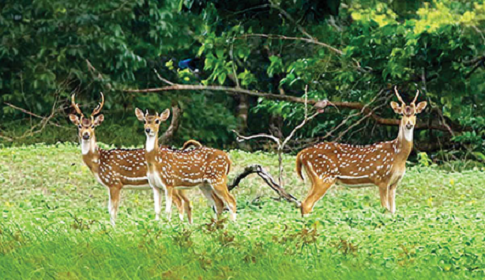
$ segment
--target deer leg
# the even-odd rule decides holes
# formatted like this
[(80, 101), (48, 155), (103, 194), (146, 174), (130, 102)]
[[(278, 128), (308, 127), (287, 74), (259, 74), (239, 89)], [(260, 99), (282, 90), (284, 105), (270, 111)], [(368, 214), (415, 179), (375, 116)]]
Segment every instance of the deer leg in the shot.
[(176, 206), (179, 212), (179, 217), (182, 222), (183, 222), (184, 210), (184, 202), (181, 197), (180, 192), (180, 190), (178, 190), (174, 189), (172, 198), (173, 202)]
[(389, 185), (387, 184), (381, 184), (383, 185), (379, 185), (379, 190), (381, 203), (382, 207), (383, 207), (389, 210), (388, 195), (389, 189)]
[(219, 219), (223, 212), (225, 207), (224, 208), (224, 203), (211, 189), (211, 195), (213, 200), (215, 204), (215, 209), (217, 217), (217, 219)]
[(170, 223), (171, 219), (172, 201), (173, 197), (173, 186), (166, 186), (165, 191), (166, 203), (166, 207), (165, 212), (168, 220)]
[(397, 186), (398, 184), (396, 183), (392, 185), (391, 185), (389, 189), (388, 198), (389, 209), (388, 207), (389, 211), (390, 209), (391, 214), (394, 214), (396, 211), (395, 197), (396, 193)]
[(216, 195), (227, 205), (229, 209), (230, 215), (232, 221), (236, 221), (236, 212), (237, 210), (236, 205), (236, 201), (233, 196), (229, 193), (227, 186), (227, 178), (222, 179), (224, 180), (220, 180), (216, 182), (211, 183), (211, 186)]
[(322, 180), (318, 179), (312, 179), (312, 186), (306, 198), (301, 205), (301, 212), (303, 217), (307, 216), (311, 212), (313, 211), (313, 208), (316, 202), (320, 200), (326, 193), (331, 186), (335, 183), (335, 179), (327, 177)]
[(110, 220), (113, 227), (114, 227), (116, 223), (116, 219), (119, 206), (120, 199), (120, 195), (121, 187), (115, 186), (111, 186), (109, 189), (109, 199), (110, 197), (109, 206)]
[(185, 190), (179, 190), (179, 194), (182, 200), (185, 210), (186, 211), (189, 224), (192, 224), (193, 220), (192, 219), (192, 205), (190, 199), (188, 198), (186, 193)]
[(209, 185), (204, 185), (199, 187), (204, 195), (208, 200), (210, 203), (212, 208), (213, 208), (216, 215), (215, 218), (219, 220), (219, 217), (222, 213), (224, 208), (224, 204), (220, 198), (213, 192), (211, 186)]
[(155, 219), (157, 222), (160, 218), (161, 208), (161, 189), (156, 187), (152, 187), (154, 196), (154, 201)]

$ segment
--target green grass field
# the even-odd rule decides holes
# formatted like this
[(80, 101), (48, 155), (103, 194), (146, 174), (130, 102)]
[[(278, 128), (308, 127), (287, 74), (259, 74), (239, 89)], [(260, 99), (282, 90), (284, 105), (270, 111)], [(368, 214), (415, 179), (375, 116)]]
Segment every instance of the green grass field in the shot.
[[(335, 186), (316, 206), (311, 216), (303, 219), (293, 205), (271, 199), (276, 195), (254, 174), (246, 179), (234, 192), (238, 202), (238, 222), (211, 223), (212, 211), (197, 189), (192, 192), (194, 208), (194, 225), (180, 223), (175, 214), (172, 222), (155, 222), (151, 191), (124, 191), (116, 228), (111, 227), (107, 210), (107, 190), (98, 184), (83, 163), (78, 146), (61, 144), (54, 146), (42, 145), (0, 149), (0, 279), (270, 279), (418, 279), (441, 278), (464, 279), (485, 277), (485, 173), (479, 168), (455, 172), (434, 166), (429, 167), (409, 166), (397, 194), (397, 215), (392, 216), (381, 209), (377, 188), (351, 189)], [(273, 154), (230, 151), (234, 165), (232, 176), (248, 164), (257, 163), (264, 165), (276, 177), (277, 159)], [(302, 200), (309, 186), (297, 179), (293, 156), (285, 156), (286, 190)]]

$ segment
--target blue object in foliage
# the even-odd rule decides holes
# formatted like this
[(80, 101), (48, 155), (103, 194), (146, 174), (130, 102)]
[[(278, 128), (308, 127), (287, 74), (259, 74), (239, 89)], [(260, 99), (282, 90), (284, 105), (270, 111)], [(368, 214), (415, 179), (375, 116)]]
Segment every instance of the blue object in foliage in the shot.
[(188, 68), (192, 71), (195, 72), (199, 72), (198, 65), (201, 61), (201, 59), (199, 58), (189, 58), (191, 59), (187, 59), (181, 60), (178, 64), (178, 65), (180, 69), (184, 69)]

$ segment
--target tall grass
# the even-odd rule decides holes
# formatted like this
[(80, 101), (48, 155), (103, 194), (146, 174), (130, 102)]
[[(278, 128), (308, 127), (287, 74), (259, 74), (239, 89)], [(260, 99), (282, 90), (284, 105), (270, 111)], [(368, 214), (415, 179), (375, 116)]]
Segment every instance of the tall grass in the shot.
[[(305, 219), (289, 204), (271, 199), (276, 195), (257, 177), (249, 177), (234, 192), (238, 202), (238, 219), (236, 223), (211, 221), (212, 213), (199, 191), (192, 191), (195, 222), (192, 226), (173, 219), (172, 223), (154, 221), (151, 191), (124, 191), (116, 229), (110, 226), (107, 210), (107, 190), (97, 184), (87, 168), (82, 163), (79, 148), (69, 143), (49, 146), (41, 145), (0, 149), (0, 279), (289, 279), (414, 279), (445, 278), (460, 279), (485, 277), (485, 173), (479, 168), (457, 172), (445, 171), (435, 166), (409, 168), (397, 194), (397, 215), (391, 216), (380, 207), (377, 188), (357, 189), (333, 188), (316, 206), (312, 215)], [(277, 156), (266, 153), (248, 153), (231, 150), (230, 155), (234, 165), (232, 176), (249, 164), (258, 163), (268, 168), (273, 175), (277, 172)], [(285, 155), (286, 189), (303, 200), (309, 185), (298, 180), (294, 170), (294, 157)]]

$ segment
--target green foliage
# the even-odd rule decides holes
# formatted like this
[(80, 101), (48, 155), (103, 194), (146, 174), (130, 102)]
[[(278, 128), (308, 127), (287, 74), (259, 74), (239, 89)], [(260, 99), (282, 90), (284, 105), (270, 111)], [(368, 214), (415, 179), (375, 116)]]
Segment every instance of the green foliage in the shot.
[[(102, 89), (107, 97), (105, 113), (116, 122), (135, 123), (134, 107), (143, 104), (145, 108), (160, 110), (162, 104), (167, 107), (174, 103), (190, 108), (182, 120), (183, 134), (177, 135), (176, 144), (187, 138), (206, 137), (198, 140), (217, 146), (235, 145), (231, 129), (238, 128), (239, 99), (219, 93), (199, 92), (178, 92), (174, 94), (138, 94), (122, 92), (121, 89), (157, 87), (162, 84), (152, 69), (156, 69), (165, 78), (184, 84), (222, 85), (302, 97), (304, 86), (309, 84), (312, 98), (364, 103), (376, 109), (375, 113), (386, 118), (396, 118), (388, 104), (393, 97), (392, 85), (397, 85), (406, 101), (411, 101), (417, 89), (422, 91), (420, 100), (428, 100), (431, 107), (418, 117), (420, 122), (435, 125), (444, 121), (456, 132), (453, 136), (445, 129), (416, 133), (417, 143), (435, 143), (438, 139), (447, 147), (460, 148), (458, 156), (472, 152), (485, 153), (483, 145), (484, 115), (485, 90), (484, 53), (485, 5), (483, 1), (453, 1), (449, 0), (419, 1), (245, 1), (139, 0), (128, 3), (121, 1), (51, 1), (6, 1), (0, 16), (2, 43), (0, 47), (0, 115), (2, 135), (17, 136), (19, 131), (25, 131), (32, 123), (19, 121), (27, 116), (2, 103), (8, 101), (44, 117), (49, 115), (55, 99), (64, 105), (71, 92), (76, 92), (91, 108)], [(248, 123), (241, 126), (246, 134), (273, 131), (275, 127), (287, 134), (294, 124), (302, 121), (302, 106), (276, 101), (265, 101), (249, 98), (245, 107), (250, 106)], [(356, 117), (348, 119), (328, 140), (352, 127), (341, 141), (364, 144), (396, 137), (396, 129), (383, 126), (374, 127), (374, 120)], [(330, 108), (297, 133), (298, 139), (323, 136), (355, 111), (344, 110), (338, 111)], [(198, 72), (177, 67), (181, 60), (196, 57), (205, 63)], [(56, 119), (61, 122), (70, 109), (64, 108)], [(53, 138), (42, 133), (41, 141), (53, 143)], [(116, 143), (136, 144), (141, 143), (125, 138)], [(125, 135), (137, 129), (121, 126)], [(354, 137), (358, 131), (366, 131), (366, 137)]]
[[(68, 110), (67, 99), (72, 93), (76, 93), (85, 113), (90, 113), (99, 98), (99, 90), (106, 94), (106, 104), (103, 111), (108, 120), (99, 130), (103, 140), (118, 144), (131, 145), (143, 143), (140, 126), (136, 121), (134, 110), (136, 106), (146, 109), (161, 111), (175, 103), (194, 111), (184, 115), (194, 117), (181, 119), (183, 131), (191, 131), (189, 135), (176, 134), (175, 144), (196, 136), (205, 143), (220, 146), (229, 142), (232, 138), (231, 128), (236, 127), (236, 119), (231, 112), (231, 100), (208, 99), (218, 104), (206, 107), (207, 97), (202, 97), (197, 93), (189, 93), (183, 96), (163, 96), (121, 93), (120, 89), (128, 87), (137, 88), (157, 85), (158, 81), (152, 69), (165, 67), (164, 61), (169, 61), (171, 56), (180, 57), (191, 42), (180, 30), (190, 26), (191, 18), (186, 16), (174, 18), (175, 1), (83, 1), (7, 1), (2, 7), (0, 19), (2, 43), (0, 47), (0, 103), (0, 127), (6, 135), (14, 137), (24, 134), (30, 126), (37, 123), (37, 119), (22, 120), (26, 115), (4, 104), (5, 100), (42, 116), (50, 115), (53, 103), (57, 100), (57, 106), (65, 106), (54, 119), (67, 127), (61, 129), (49, 127), (40, 134), (20, 139), (17, 144), (24, 143), (70, 141), (76, 138), (74, 127), (66, 123)], [(136, 135), (138, 131), (141, 137), (135, 138), (125, 135)], [(109, 131), (109, 135), (104, 135), (103, 131)], [(212, 117), (218, 117), (217, 124)]]
[(418, 162), (421, 166), (425, 167), (429, 167), (432, 163), (432, 161), (427, 154), (428, 153), (423, 152), (419, 152), (421, 153), (418, 153)]
[[(477, 94), (485, 89), (482, 82), (485, 74), (477, 63), (485, 51), (483, 42), (484, 24), (483, 15), (484, 5), (482, 1), (434, 1), (423, 3), (412, 1), (405, 5), (400, 1), (390, 4), (386, 1), (353, 1), (340, 9), (339, 16), (323, 22), (308, 21), (299, 8), (290, 9), (281, 1), (281, 7), (289, 13), (290, 17), (280, 14), (280, 19), (275, 19), (274, 14), (278, 9), (260, 9), (257, 14), (243, 8), (241, 12), (228, 13), (222, 4), (202, 6), (212, 16), (204, 18), (206, 35), (199, 38), (199, 55), (206, 55), (209, 66), (211, 81), (228, 84), (226, 76), (234, 70), (227, 65), (235, 60), (235, 72), (241, 71), (239, 65), (259, 79), (253, 86), (259, 90), (278, 93), (281, 88), (288, 94), (301, 96), (302, 89), (308, 84), (316, 92), (315, 97), (338, 101), (370, 102), (382, 88), (386, 97), (378, 114), (388, 117), (395, 117), (385, 102), (393, 96), (392, 85), (398, 85), (405, 100), (411, 101), (417, 88), (422, 91), (421, 99), (427, 99), (433, 108), (418, 117), (426, 123), (444, 118), (454, 129), (466, 127), (468, 131), (453, 138), (460, 144), (473, 143), (473, 148), (482, 151), (483, 129), (474, 123), (476, 116), (484, 114), (483, 107), (476, 106), (484, 101), (484, 95)], [(289, 125), (303, 116), (297, 113), (299, 106), (275, 101), (258, 102), (252, 113), (269, 113), (283, 116)], [(324, 133), (329, 127), (345, 118), (350, 112), (339, 114), (326, 113), (322, 115), (299, 134), (303, 138)], [(366, 141), (370, 142), (395, 136), (395, 132), (386, 128), (373, 129)], [(447, 132), (438, 131), (432, 134), (419, 134), (418, 141), (433, 142), (437, 137), (452, 141)], [(303, 30), (330, 47), (287, 38), (306, 37)], [(353, 129), (370, 129), (371, 122), (362, 122)], [(225, 54), (242, 52), (248, 52), (240, 60)], [(273, 34), (287, 36), (281, 39), (277, 36), (261, 36), (256, 34)], [(346, 141), (362, 143), (360, 139), (347, 138)], [(359, 119), (349, 120), (349, 125)], [(188, 5), (187, 10), (192, 11), (192, 6)], [(475, 65), (478, 71), (471, 72)]]
[[(100, 186), (82, 162), (80, 148), (71, 144), (58, 144), (53, 146), (40, 145), (0, 149), (0, 273), (3, 279), (61, 278), (66, 279), (229, 279), (385, 279), (404, 279), (439, 278), (456, 279), (483, 278), (485, 274), (484, 233), (485, 192), (482, 187), (485, 183), (482, 168), (471, 168), (460, 173), (444, 171), (436, 166), (409, 168), (397, 192), (397, 214), (393, 217), (381, 209), (377, 190), (372, 188), (354, 189), (335, 187), (317, 204), (312, 215), (305, 219), (289, 204), (271, 199), (275, 194), (257, 177), (248, 178), (234, 191), (238, 204), (238, 219), (237, 223), (211, 222), (212, 212), (198, 190), (189, 191), (194, 204), (194, 225), (183, 224), (176, 220), (171, 223), (155, 222), (151, 191), (123, 191), (117, 226), (114, 230), (110, 225), (106, 207), (108, 198), (104, 187)], [(274, 175), (277, 171), (277, 158), (274, 154), (231, 151), (230, 156), (234, 163), (231, 178), (250, 163), (261, 163)], [(300, 199), (305, 196), (309, 188), (308, 184), (299, 180), (294, 172), (294, 157), (284, 155), (287, 190)]]

